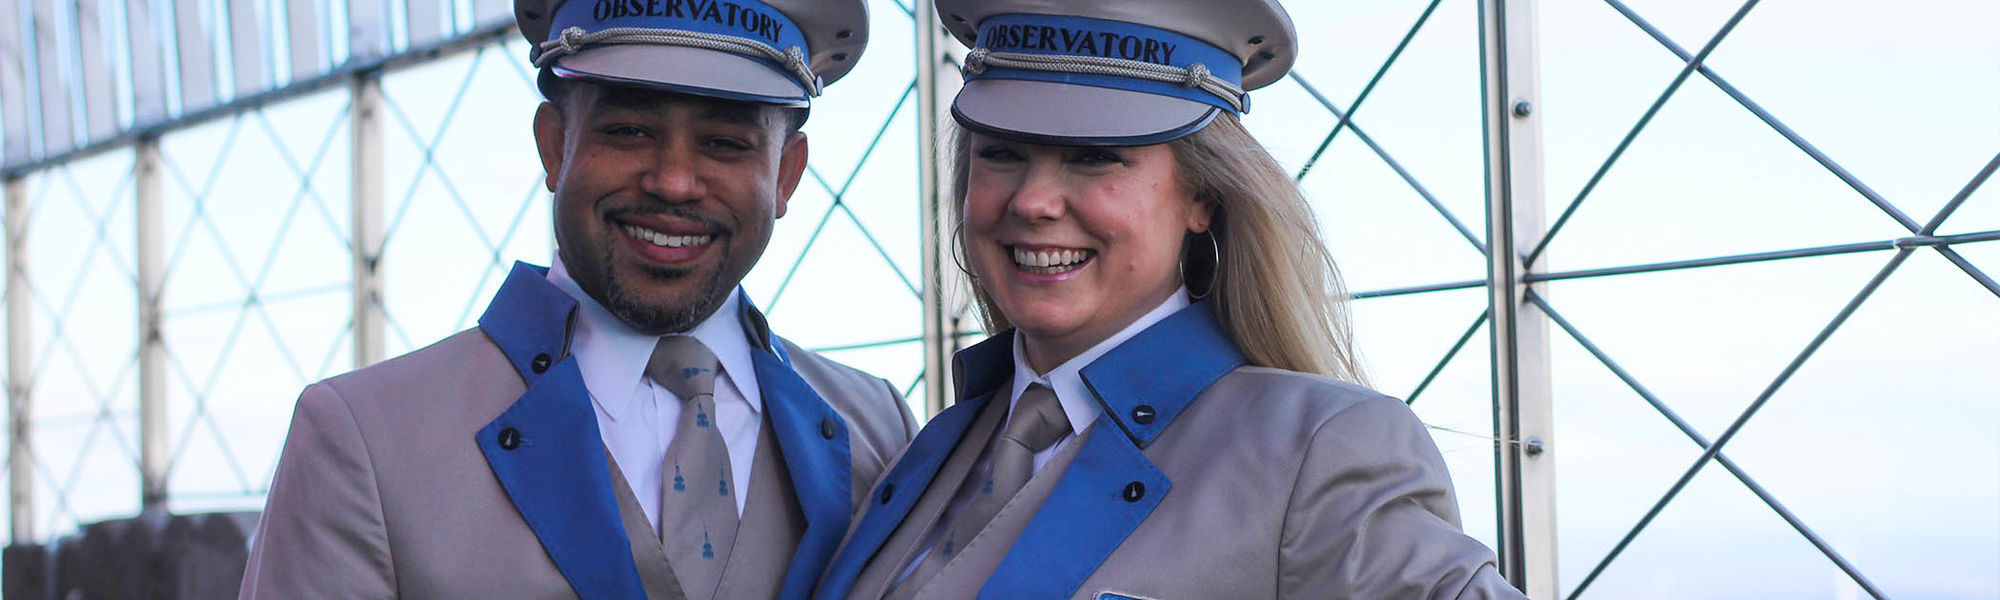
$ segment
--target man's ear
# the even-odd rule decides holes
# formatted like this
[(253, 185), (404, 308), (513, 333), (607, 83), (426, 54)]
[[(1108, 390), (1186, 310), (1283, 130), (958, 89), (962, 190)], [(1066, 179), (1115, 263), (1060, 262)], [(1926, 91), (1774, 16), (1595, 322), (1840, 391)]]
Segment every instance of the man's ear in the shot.
[(535, 115), (533, 125), (534, 135), (540, 160), (545, 170), (545, 186), (550, 192), (554, 192), (563, 167), (565, 139), (566, 139), (564, 118), (559, 107), (551, 102), (544, 102), (539, 107)]
[(791, 132), (788, 137), (782, 150), (778, 176), (779, 194), (776, 202), (775, 217), (785, 216), (789, 199), (793, 194), (800, 183), (806, 168), (809, 154), (807, 136), (801, 132)]

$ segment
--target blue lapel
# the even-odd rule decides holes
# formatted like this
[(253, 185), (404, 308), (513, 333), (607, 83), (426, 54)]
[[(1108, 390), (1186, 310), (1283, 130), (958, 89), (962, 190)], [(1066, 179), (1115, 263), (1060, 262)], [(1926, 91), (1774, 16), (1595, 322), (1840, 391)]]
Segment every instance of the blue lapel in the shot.
[[(1139, 333), (1082, 370), (1082, 378), (1106, 410), (1052, 492), (981, 591), (980, 598), (1068, 598), (1163, 500), (1172, 484), (1142, 452), (1210, 385), (1245, 362), (1240, 352), (1221, 330), (1207, 301), (1182, 310)], [(1149, 419), (1135, 419), (1134, 414), (1151, 414)], [(1116, 433), (1105, 422), (1117, 425)]]
[(770, 333), (763, 317), (739, 289), (743, 309), (742, 322), (751, 340), (754, 368), (772, 430), (791, 477), (791, 484), (807, 525), (786, 574), (780, 598), (807, 598), (847, 529), (852, 517), (852, 466), (851, 435), (843, 418), (795, 371), (781, 341)]
[(528, 388), (516, 402), (477, 433), (476, 439), (497, 479), (572, 588), (585, 600), (645, 597), (618, 508), (602, 440), (581, 374), (566, 348), (577, 302), (546, 280), (545, 269), (518, 262), (480, 320), (480, 328), (504, 353)]
[(932, 418), (873, 490), (860, 524), (829, 566), (815, 598), (826, 600), (840, 600), (848, 595), (861, 572), (912, 509), (953, 449), (998, 387), (1011, 377), (1011, 332), (1004, 332), (959, 353), (955, 358), (954, 372), (961, 399)]

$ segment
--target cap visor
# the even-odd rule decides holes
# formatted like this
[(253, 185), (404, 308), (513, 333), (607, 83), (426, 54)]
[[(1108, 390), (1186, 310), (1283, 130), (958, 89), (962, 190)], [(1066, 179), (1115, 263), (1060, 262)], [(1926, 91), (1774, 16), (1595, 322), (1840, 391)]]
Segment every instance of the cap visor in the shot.
[(673, 91), (735, 100), (793, 106), (807, 106), (811, 98), (796, 81), (765, 63), (750, 58), (724, 52), (688, 47), (637, 44), (595, 47), (559, 59), (555, 66), (557, 73), (565, 77), (578, 77), (610, 83), (664, 88)]
[(1202, 129), (1221, 111), (1205, 103), (1140, 92), (1081, 85), (1026, 80), (984, 79), (966, 82), (953, 104), (953, 115), (966, 127), (985, 134), (1034, 143), (1065, 145), (1147, 145), (1167, 142)]

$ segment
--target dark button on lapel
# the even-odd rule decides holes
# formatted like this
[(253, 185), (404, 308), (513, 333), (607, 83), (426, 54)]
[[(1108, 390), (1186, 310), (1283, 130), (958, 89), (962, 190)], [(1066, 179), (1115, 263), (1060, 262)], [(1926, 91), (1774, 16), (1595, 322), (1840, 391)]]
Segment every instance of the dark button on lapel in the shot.
[(551, 365), (552, 361), (550, 355), (543, 353), (535, 356), (532, 360), (530, 366), (534, 373), (539, 374), (546, 372)]
[(500, 431), (498, 437), (498, 442), (503, 450), (514, 450), (520, 445), (522, 437), (520, 433), (517, 429), (509, 427)]
[(879, 500), (881, 504), (888, 504), (893, 496), (894, 488), (894, 484), (890, 483), (885, 483), (881, 492)]
[(1129, 502), (1137, 502), (1143, 498), (1145, 494), (1145, 485), (1141, 482), (1134, 481), (1128, 484), (1123, 491), (1123, 498)]
[(836, 431), (834, 424), (830, 419), (823, 418), (820, 424), (820, 432), (823, 438), (829, 440), (835, 439)]
[(1145, 425), (1151, 424), (1155, 419), (1157, 415), (1156, 409), (1149, 405), (1139, 405), (1132, 410), (1131, 415), (1132, 419), (1138, 424)]

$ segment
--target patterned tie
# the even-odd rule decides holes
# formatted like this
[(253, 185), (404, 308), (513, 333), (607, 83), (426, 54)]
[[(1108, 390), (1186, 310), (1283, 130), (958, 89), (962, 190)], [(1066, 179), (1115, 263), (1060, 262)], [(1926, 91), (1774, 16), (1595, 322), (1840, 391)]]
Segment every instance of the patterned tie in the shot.
[(715, 421), (714, 384), (719, 362), (710, 350), (693, 337), (674, 335), (660, 339), (645, 370), (648, 377), (681, 398), (683, 405), (674, 439), (670, 444), (663, 463), (660, 526), (661, 540), (675, 573), (691, 599), (707, 600), (715, 594), (738, 529), (739, 517), (734, 499), (729, 454)]
[(1073, 431), (1052, 389), (1038, 383), (1027, 388), (1015, 406), (1003, 434), (987, 447), (984, 469), (974, 469), (953, 499), (954, 513), (949, 518), (949, 523), (941, 523), (929, 534), (926, 546), (931, 550), (919, 565), (891, 589), (888, 598), (910, 598), (930, 579), (946, 566), (960, 549), (988, 525), (1001, 508), (1025, 486), (1034, 473), (1034, 455), (1049, 448)]

